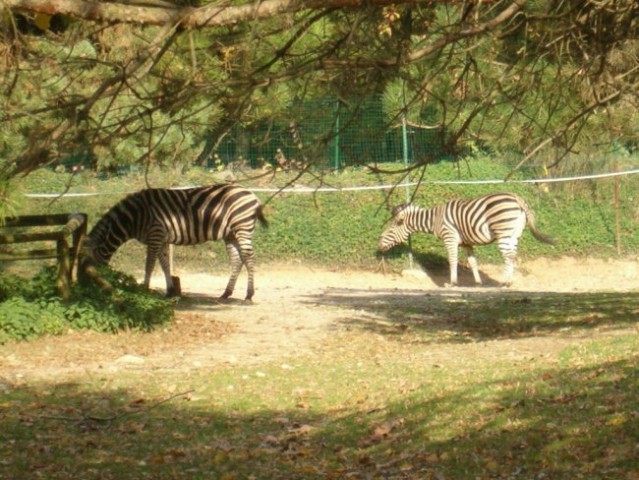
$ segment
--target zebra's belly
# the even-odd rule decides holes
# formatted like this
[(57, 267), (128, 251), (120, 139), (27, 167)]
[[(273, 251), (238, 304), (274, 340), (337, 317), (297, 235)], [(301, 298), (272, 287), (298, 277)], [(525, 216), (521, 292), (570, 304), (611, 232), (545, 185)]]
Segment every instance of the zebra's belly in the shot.
[(462, 246), (478, 246), (491, 244), (498, 238), (498, 234), (486, 224), (484, 223), (476, 229), (471, 230), (469, 229), (462, 229), (458, 232), (459, 238), (459, 244)]
[(478, 238), (473, 240), (467, 239), (463, 239), (459, 241), (459, 245), (462, 247), (467, 247), (487, 245), (492, 243), (497, 239), (493, 238)]
[(169, 243), (178, 246), (188, 246), (200, 244), (210, 240), (211, 239), (204, 239), (192, 238), (188, 239), (185, 238), (181, 239), (175, 239), (171, 241), (167, 241), (166, 243)]
[(139, 242), (147, 246), (168, 245), (185, 246), (189, 246), (198, 244), (203, 243), (210, 240), (208, 239), (201, 240), (197, 238), (192, 238), (182, 237), (178, 238), (174, 237), (166, 237), (162, 238), (156, 237), (151, 238), (145, 237), (140, 238), (136, 238)]
[(226, 232), (222, 230), (216, 231), (194, 228), (189, 228), (183, 225), (182, 228), (175, 228), (167, 229), (164, 224), (160, 227), (150, 228), (145, 231), (139, 233), (135, 237), (138, 241), (148, 246), (166, 245), (189, 246), (222, 239)]
[(462, 246), (475, 246), (486, 245), (492, 243), (496, 240), (496, 236), (489, 232), (477, 232), (473, 234), (468, 234), (460, 235), (459, 240), (459, 244)]

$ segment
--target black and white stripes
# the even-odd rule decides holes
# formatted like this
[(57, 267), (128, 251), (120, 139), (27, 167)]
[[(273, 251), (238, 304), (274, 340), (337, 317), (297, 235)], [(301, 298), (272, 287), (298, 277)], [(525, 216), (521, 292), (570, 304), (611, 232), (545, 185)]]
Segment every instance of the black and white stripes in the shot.
[(171, 272), (169, 245), (193, 245), (212, 240), (224, 240), (231, 262), (231, 276), (222, 297), (227, 298), (232, 294), (238, 276), (244, 264), (248, 272), (247, 301), (254, 295), (254, 254), (252, 239), (257, 219), (262, 225), (267, 226), (260, 201), (253, 193), (241, 187), (227, 184), (183, 189), (148, 189), (132, 194), (111, 208), (98, 222), (90, 232), (87, 244), (94, 262), (107, 264), (117, 249), (128, 240), (135, 239), (147, 246), (147, 253), (144, 284), (148, 286), (157, 259), (166, 277), (167, 295), (175, 292)]
[(510, 193), (496, 193), (472, 199), (454, 200), (426, 209), (411, 204), (401, 205), (394, 209), (392, 225), (384, 231), (379, 240), (378, 249), (383, 252), (407, 240), (413, 232), (430, 232), (443, 241), (448, 254), (450, 270), (450, 284), (457, 285), (458, 246), (462, 246), (468, 254), (468, 260), (476, 283), (482, 284), (472, 246), (489, 244), (495, 241), (505, 261), (504, 282), (507, 285), (511, 283), (515, 265), (518, 241), (527, 225), (535, 237), (542, 242), (553, 243), (550, 239), (537, 230), (533, 214), (522, 198)]

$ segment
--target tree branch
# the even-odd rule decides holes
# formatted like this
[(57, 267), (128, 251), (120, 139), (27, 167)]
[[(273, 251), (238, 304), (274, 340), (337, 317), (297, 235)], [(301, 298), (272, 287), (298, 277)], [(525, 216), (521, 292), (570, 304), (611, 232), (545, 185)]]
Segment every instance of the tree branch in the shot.
[(448, 0), (266, 0), (238, 6), (219, 6), (214, 4), (199, 8), (161, 4), (151, 5), (147, 2), (112, 2), (99, 2), (80, 0), (5, 0), (4, 5), (11, 9), (54, 15), (61, 14), (86, 20), (136, 24), (161, 25), (174, 22), (177, 15), (181, 20), (181, 25), (185, 28), (200, 28), (232, 25), (246, 21), (269, 18), (284, 14), (316, 9), (350, 9), (368, 6), (382, 6), (398, 4), (423, 4), (444, 3)]
[(499, 14), (492, 19), (485, 22), (463, 30), (445, 35), (423, 48), (409, 53), (401, 60), (394, 56), (394, 58), (369, 60), (365, 59), (347, 60), (332, 60), (323, 62), (324, 68), (349, 67), (367, 68), (376, 67), (391, 67), (396, 66), (400, 62), (409, 64), (414, 63), (433, 53), (441, 51), (447, 46), (466, 39), (483, 35), (511, 19), (524, 8), (528, 0), (514, 0), (512, 4)]
[(503, 181), (508, 181), (527, 161), (535, 155), (547, 145), (564, 135), (581, 119), (592, 113), (597, 108), (609, 104), (620, 96), (621, 92), (617, 91), (606, 97), (594, 103), (585, 108), (565, 123), (561, 129), (541, 142), (524, 157), (508, 174)]

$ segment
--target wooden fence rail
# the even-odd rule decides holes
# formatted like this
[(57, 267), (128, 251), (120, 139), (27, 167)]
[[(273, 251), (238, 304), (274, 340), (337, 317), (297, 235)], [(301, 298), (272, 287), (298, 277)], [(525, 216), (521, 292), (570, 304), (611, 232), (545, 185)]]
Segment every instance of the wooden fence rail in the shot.
[[(68, 299), (70, 295), (74, 268), (77, 264), (81, 246), (87, 233), (87, 215), (82, 213), (74, 213), (72, 214), (40, 215), (29, 215), (0, 219), (0, 224), (5, 232), (0, 234), (0, 245), (4, 245), (42, 241), (54, 241), (57, 246), (53, 249), (35, 249), (28, 251), (15, 251), (8, 249), (0, 250), (0, 261), (58, 259), (58, 274), (56, 286), (60, 294), (64, 299)], [(6, 232), (8, 228), (59, 226), (64, 226), (60, 229), (43, 232), (11, 233)]]

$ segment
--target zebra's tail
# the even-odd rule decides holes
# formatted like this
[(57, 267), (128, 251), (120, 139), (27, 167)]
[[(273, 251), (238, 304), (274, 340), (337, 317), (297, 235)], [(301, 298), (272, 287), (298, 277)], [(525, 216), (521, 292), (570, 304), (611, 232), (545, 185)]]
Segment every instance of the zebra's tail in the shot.
[(257, 208), (256, 213), (256, 217), (263, 228), (268, 228), (269, 224), (264, 214), (264, 207), (265, 206), (261, 205)]
[(523, 199), (519, 198), (519, 202), (526, 215), (527, 224), (531, 232), (536, 239), (544, 243), (553, 245), (555, 244), (554, 240), (550, 237), (542, 233), (537, 229), (535, 221), (535, 216), (532, 210), (531, 210)]

